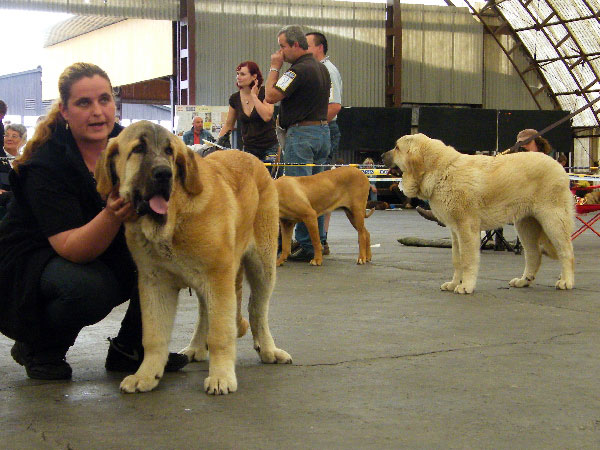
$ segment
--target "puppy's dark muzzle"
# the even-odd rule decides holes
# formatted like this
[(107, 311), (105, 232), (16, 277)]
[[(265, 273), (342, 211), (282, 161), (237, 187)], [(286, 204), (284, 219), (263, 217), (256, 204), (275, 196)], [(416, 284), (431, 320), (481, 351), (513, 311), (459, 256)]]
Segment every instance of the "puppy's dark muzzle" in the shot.
[(144, 194), (138, 191), (134, 192), (134, 206), (139, 217), (140, 216), (147, 214), (155, 215), (150, 206), (150, 199), (155, 196), (161, 196), (167, 201), (169, 200), (171, 191), (173, 174), (171, 168), (163, 165), (164, 166), (157, 166), (151, 169), (149, 180)]
[(172, 172), (170, 166), (160, 166), (152, 168), (151, 172), (152, 180), (155, 185), (160, 186), (166, 184), (170, 184), (172, 177)]

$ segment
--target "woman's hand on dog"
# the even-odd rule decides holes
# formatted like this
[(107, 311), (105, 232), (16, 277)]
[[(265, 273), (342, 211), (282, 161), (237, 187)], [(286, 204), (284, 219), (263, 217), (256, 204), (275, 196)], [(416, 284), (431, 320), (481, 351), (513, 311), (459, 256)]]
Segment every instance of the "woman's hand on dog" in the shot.
[(133, 221), (138, 217), (132, 203), (123, 199), (119, 195), (118, 190), (114, 189), (109, 195), (107, 201), (106, 208), (107, 212), (111, 215), (113, 219), (119, 222)]

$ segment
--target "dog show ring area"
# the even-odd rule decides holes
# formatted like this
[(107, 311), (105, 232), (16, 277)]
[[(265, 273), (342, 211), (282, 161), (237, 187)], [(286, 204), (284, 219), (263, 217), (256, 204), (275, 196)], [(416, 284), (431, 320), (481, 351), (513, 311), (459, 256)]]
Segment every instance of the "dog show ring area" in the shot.
[[(73, 369), (72, 382), (47, 382), (28, 379), (9, 354), (13, 341), (0, 336), (2, 427), (0, 433), (2, 448), (204, 448), (208, 449), (353, 448), (597, 448), (600, 437), (600, 386), (598, 272), (600, 241), (593, 233), (584, 233), (573, 242), (575, 253), (575, 288), (570, 291), (555, 290), (554, 284), (561, 269), (558, 262), (545, 257), (533, 287), (518, 289), (508, 287), (508, 281), (522, 272), (524, 255), (486, 250), (482, 252), (477, 287), (473, 295), (461, 296), (438, 289), (452, 272), (450, 248), (406, 247), (396, 240), (411, 235), (434, 240), (449, 237), (449, 231), (421, 218), (414, 210), (377, 211), (365, 222), (371, 234), (372, 263), (356, 266), (357, 235), (342, 211), (333, 212), (328, 238), (331, 252), (319, 269), (300, 262), (289, 262), (278, 268), (275, 290), (270, 303), (269, 324), (277, 345), (293, 354), (293, 365), (262, 365), (252, 347), (250, 332), (237, 341), (238, 392), (222, 397), (207, 396), (202, 388), (209, 364), (192, 362), (180, 372), (165, 374), (158, 388), (147, 394), (130, 396), (118, 392), (124, 374), (105, 372), (106, 337), (115, 335), (127, 305), (117, 308), (103, 322), (84, 329), (66, 356)], [(175, 352), (187, 345), (196, 323), (197, 300), (184, 289), (179, 293), (179, 304), (170, 350)], [(506, 239), (515, 240), (514, 227), (506, 226)], [(245, 318), (248, 289), (245, 285), (243, 310)]]

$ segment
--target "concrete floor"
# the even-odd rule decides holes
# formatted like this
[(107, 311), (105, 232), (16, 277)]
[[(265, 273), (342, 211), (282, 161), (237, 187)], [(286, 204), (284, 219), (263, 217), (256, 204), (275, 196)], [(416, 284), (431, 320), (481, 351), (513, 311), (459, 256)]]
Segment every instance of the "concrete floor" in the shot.
[[(332, 253), (321, 268), (291, 262), (278, 269), (278, 280), (271, 304), (270, 323), (277, 344), (293, 356), (294, 365), (264, 365), (259, 362), (248, 335), (239, 340), (237, 368), (238, 392), (215, 398), (202, 392), (207, 363), (193, 363), (178, 373), (166, 374), (158, 388), (149, 394), (124, 395), (118, 392), (122, 374), (107, 374), (103, 368), (108, 336), (115, 335), (125, 308), (118, 308), (103, 322), (83, 330), (67, 357), (74, 370), (72, 382), (46, 382), (29, 380), (8, 353), (13, 342), (0, 336), (0, 448), (133, 448), (280, 449), (287, 448), (598, 448), (600, 444), (600, 360), (598, 356), (600, 303), (598, 292), (600, 239), (588, 231), (574, 241), (576, 258), (576, 289), (568, 292), (554, 290), (554, 282), (560, 270), (558, 262), (545, 258), (534, 287), (522, 289), (508, 288), (508, 280), (522, 273), (523, 256), (487, 250), (482, 253), (480, 275), (475, 295), (461, 296), (439, 291), (439, 285), (452, 277), (450, 249), (405, 247), (395, 241), (400, 237), (446, 238), (449, 231), (421, 218), (413, 211), (377, 211), (367, 222), (373, 245), (373, 263), (362, 267), (354, 264), (357, 253), (356, 234), (340, 211), (333, 214), (329, 238)], [(184, 348), (193, 331), (196, 314), (195, 299), (182, 290), (171, 350)], [(514, 229), (507, 226), (506, 235), (514, 238)]]

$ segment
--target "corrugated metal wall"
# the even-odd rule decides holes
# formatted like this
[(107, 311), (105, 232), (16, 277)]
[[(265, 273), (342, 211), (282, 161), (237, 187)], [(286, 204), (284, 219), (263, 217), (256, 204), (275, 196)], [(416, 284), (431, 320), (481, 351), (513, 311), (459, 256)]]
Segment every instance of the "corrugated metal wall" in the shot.
[(458, 104), (481, 105), (483, 101), (483, 81), (482, 77), (483, 59), (483, 37), (481, 24), (475, 21), (466, 8), (435, 7), (420, 5), (401, 4), (402, 24), (402, 103), (439, 104)]
[(42, 75), (42, 68), (6, 75), (0, 77), (0, 97), (8, 106), (8, 115), (29, 116), (37, 116), (43, 113), (41, 94), (42, 85), (41, 81)]
[[(196, 44), (197, 64), (197, 104), (226, 105), (229, 97), (235, 90), (235, 67), (244, 60), (252, 60), (258, 63), (265, 76), (269, 66), (271, 53), (278, 49), (277, 33), (282, 26), (294, 23), (302, 24), (307, 30), (319, 30), (327, 35), (329, 43), (329, 55), (340, 71), (344, 83), (343, 106), (385, 106), (385, 6), (381, 4), (340, 2), (329, 0), (260, 0), (256, 1), (196, 0), (197, 40)], [(472, 105), (490, 108), (537, 109), (535, 104), (507, 59), (495, 42), (488, 36), (484, 38), (483, 26), (470, 15), (469, 9), (402, 4), (403, 46), (402, 101), (406, 104), (441, 104)], [(540, 84), (533, 72), (526, 76), (532, 85)], [(541, 97), (545, 109), (552, 109), (551, 100)]]
[[(484, 108), (535, 110), (539, 109), (511, 63), (495, 41), (490, 35), (486, 34), (484, 38), (484, 69), (483, 73), (484, 83)], [(555, 108), (552, 101), (546, 94), (542, 93), (536, 97), (543, 110), (551, 110)], [(535, 72), (531, 71), (524, 76), (528, 84), (537, 90), (542, 83)], [(518, 50), (510, 54), (520, 68), (527, 67), (528, 63), (524, 55)], [(498, 36), (505, 48), (511, 49), (516, 42), (510, 35)]]
[(197, 34), (196, 48), (197, 62), (197, 104), (226, 105), (229, 97), (235, 90), (235, 67), (244, 60), (253, 60), (259, 65), (265, 78), (270, 64), (270, 55), (278, 49), (277, 32), (284, 26), (290, 24), (302, 24), (307, 31), (318, 30), (326, 35), (329, 45), (328, 55), (340, 71), (344, 85), (342, 105), (363, 106), (384, 106), (385, 10), (385, 6), (380, 4), (340, 2), (329, 0), (260, 0), (256, 1), (196, 0)]

